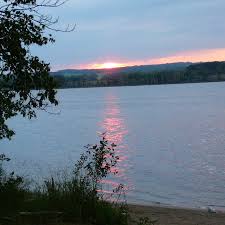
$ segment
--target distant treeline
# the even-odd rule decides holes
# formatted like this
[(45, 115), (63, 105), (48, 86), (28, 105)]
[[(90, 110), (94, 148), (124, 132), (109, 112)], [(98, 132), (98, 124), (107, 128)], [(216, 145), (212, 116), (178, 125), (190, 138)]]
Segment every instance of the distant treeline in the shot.
[[(53, 78), (54, 78), (58, 88), (70, 88), (93, 87), (122, 86), (145, 85), (167, 84), (186, 83), (208, 82), (225, 81), (225, 62), (209, 62), (205, 63), (191, 64), (186, 63), (168, 64), (156, 66), (129, 67), (122, 69), (111, 69), (101, 71), (95, 70), (68, 70), (52, 73)], [(13, 87), (13, 84), (10, 84), (0, 78), (0, 89), (5, 88), (9, 88)]]
[(170, 70), (151, 72), (131, 72), (123, 73), (125, 72), (111, 74), (101, 75), (96, 74), (80, 75), (68, 75), (70, 74), (62, 75), (54, 76), (59, 88), (68, 88), (91, 87), (119, 86), (140, 85), (168, 84), (185, 83), (206, 82), (225, 81), (225, 62), (209, 62), (205, 63), (193, 64), (183, 69), (179, 70)]

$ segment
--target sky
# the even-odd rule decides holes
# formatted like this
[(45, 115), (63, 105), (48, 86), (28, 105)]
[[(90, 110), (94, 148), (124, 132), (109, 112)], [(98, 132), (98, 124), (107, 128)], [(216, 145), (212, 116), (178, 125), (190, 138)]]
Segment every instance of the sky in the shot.
[(201, 61), (220, 61), (225, 60), (225, 0), (70, 0), (63, 5), (57, 8), (50, 8), (45, 12), (60, 18), (56, 28), (65, 28), (68, 24), (72, 26), (76, 23), (76, 29), (72, 32), (66, 33), (60, 32), (52, 33), (57, 42), (44, 47), (34, 49), (35, 53), (51, 64), (52, 70), (58, 70), (68, 68), (100, 68), (108, 65), (109, 67), (118, 65), (123, 66), (166, 63), (184, 61), (200, 62)]

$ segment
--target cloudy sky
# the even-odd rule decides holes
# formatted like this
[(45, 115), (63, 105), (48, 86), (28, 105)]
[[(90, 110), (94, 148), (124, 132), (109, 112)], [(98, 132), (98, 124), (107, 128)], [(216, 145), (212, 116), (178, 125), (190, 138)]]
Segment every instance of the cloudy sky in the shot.
[(72, 25), (76, 23), (76, 28), (74, 32), (68, 33), (53, 33), (56, 39), (56, 43), (43, 48), (35, 49), (36, 53), (51, 63), (53, 70), (68, 68), (91, 68), (96, 67), (100, 64), (108, 62), (120, 63), (124, 65), (147, 64), (180, 61), (202, 61), (225, 60), (225, 0), (70, 0), (65, 4), (59, 8), (49, 9), (48, 13), (60, 17), (60, 22), (57, 26), (64, 27), (68, 24)]

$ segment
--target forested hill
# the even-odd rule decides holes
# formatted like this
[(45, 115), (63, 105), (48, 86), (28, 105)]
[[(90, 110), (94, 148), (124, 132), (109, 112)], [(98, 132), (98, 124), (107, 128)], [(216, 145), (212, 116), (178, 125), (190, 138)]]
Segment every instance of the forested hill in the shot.
[(225, 62), (209, 62), (205, 63), (183, 63), (165, 64), (159, 65), (139, 66), (119, 68), (110, 69), (92, 70), (64, 70), (52, 73), (57, 83), (59, 88), (93, 87), (116, 86), (143, 85), (164, 84), (187, 83), (202, 82), (225, 81)]
[(161, 64), (155, 65), (144, 65), (136, 66), (122, 67), (110, 69), (70, 69), (62, 70), (55, 72), (51, 73), (55, 76), (60, 76), (65, 75), (63, 76), (82, 75), (100, 75), (104, 76), (105, 75), (109, 75), (118, 74), (139, 72), (143, 73), (147, 73), (160, 71), (171, 70), (182, 70), (188, 66), (192, 64), (193, 63), (186, 62), (182, 62), (180, 63)]

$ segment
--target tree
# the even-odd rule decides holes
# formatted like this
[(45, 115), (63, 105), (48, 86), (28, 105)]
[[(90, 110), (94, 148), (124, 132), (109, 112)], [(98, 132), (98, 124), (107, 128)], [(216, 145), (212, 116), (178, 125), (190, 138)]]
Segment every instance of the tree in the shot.
[[(58, 31), (54, 26), (58, 20), (50, 16), (41, 13), (41, 9), (44, 7), (57, 7), (64, 3), (62, 0), (42, 0), (41, 2), (38, 0), (0, 0), (0, 139), (6, 138), (10, 139), (14, 135), (14, 131), (9, 128), (6, 123), (8, 119), (20, 114), (24, 117), (32, 118), (36, 116), (36, 109), (45, 109), (50, 104), (57, 105), (55, 85), (53, 78), (49, 75), (50, 67), (48, 63), (46, 63), (31, 53), (30, 47), (34, 45), (42, 46), (55, 41), (49, 32), (53, 30)], [(74, 29), (67, 29), (63, 31), (69, 31)]]

